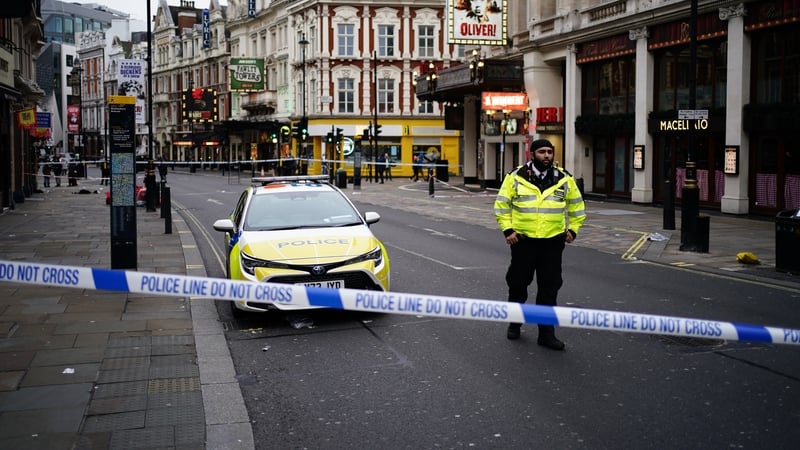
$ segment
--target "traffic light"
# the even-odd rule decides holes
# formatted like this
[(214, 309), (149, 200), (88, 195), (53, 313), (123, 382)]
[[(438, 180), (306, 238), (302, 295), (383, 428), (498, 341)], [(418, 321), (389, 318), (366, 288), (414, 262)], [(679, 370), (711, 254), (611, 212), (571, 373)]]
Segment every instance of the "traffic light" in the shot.
[(304, 117), (299, 123), (300, 133), (300, 137), (302, 142), (305, 142), (308, 136), (308, 122), (307, 118)]
[(333, 143), (334, 137), (334, 136), (333, 132), (328, 132), (326, 136), (326, 143), (330, 144)]
[(376, 123), (373, 127), (373, 135), (375, 139), (376, 141), (381, 133), (381, 131), (382, 125)]
[(275, 145), (278, 142), (277, 137), (277, 133), (275, 133), (273, 132), (270, 137), (270, 142), (274, 143)]
[(367, 128), (363, 130), (362, 137), (363, 140), (366, 140), (371, 142), (371, 139), (370, 128)]
[(293, 138), (298, 140), (299, 141), (300, 141), (302, 137), (301, 132), (301, 128), (299, 124), (300, 123), (297, 124), (292, 126), (291, 130), (291, 134)]
[(341, 142), (343, 138), (343, 129), (341, 128), (336, 128), (336, 142)]
[(288, 126), (284, 125), (285, 126), (282, 126), (280, 130), (281, 134), (281, 138), (282, 142), (289, 142), (290, 138), (290, 129)]

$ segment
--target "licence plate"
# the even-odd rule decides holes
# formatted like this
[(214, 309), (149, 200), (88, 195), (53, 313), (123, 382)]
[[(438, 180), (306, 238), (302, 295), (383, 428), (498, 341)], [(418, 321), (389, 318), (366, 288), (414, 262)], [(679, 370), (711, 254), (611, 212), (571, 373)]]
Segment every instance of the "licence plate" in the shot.
[(323, 281), (307, 282), (297, 283), (309, 287), (328, 288), (339, 289), (344, 288), (344, 280), (327, 280)]

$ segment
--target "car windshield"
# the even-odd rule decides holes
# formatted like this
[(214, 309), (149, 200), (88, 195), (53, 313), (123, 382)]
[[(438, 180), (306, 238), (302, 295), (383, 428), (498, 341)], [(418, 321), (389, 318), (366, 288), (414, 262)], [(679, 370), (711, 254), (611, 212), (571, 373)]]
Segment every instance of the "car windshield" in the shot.
[(243, 228), (247, 230), (270, 230), (358, 225), (362, 223), (358, 214), (347, 200), (336, 191), (306, 191), (259, 194), (254, 195), (247, 210)]

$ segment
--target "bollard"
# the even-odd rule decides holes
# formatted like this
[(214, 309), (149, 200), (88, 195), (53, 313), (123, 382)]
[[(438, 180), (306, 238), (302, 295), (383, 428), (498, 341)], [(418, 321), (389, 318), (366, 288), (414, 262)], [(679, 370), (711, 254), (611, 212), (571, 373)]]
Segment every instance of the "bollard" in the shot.
[(165, 220), (165, 234), (172, 234), (171, 207), (171, 195), (170, 188), (165, 182), (162, 191), (162, 205), (161, 203), (162, 216)]
[(662, 227), (666, 230), (675, 230), (675, 216), (674, 203), (675, 191), (669, 179), (666, 179), (664, 183), (665, 188), (664, 190), (663, 213), (662, 217), (663, 221)]
[(160, 218), (165, 218), (164, 196), (164, 192), (166, 188), (166, 181), (162, 179), (159, 184), (159, 189), (160, 209)]
[(428, 174), (428, 181), (429, 185), (428, 188), (428, 192), (430, 197), (434, 197), (434, 193), (435, 189), (434, 184), (434, 174), (432, 169), (429, 169)]

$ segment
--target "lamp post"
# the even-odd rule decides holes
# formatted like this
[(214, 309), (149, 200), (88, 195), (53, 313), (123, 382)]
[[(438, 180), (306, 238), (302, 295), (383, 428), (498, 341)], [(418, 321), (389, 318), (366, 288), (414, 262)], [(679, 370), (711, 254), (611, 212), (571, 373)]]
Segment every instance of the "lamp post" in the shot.
[[(483, 78), (483, 72), (485, 64), (483, 59), (477, 49), (472, 49), (472, 58), (469, 65), (470, 80), (472, 84), (478, 87), (482, 84)], [(475, 114), (474, 115), (476, 135), (475, 140), (475, 153), (480, 158), (480, 143), (482, 132), (482, 111), (481, 92), (476, 88)], [(478, 171), (478, 179), (481, 180), (481, 188), (485, 189), (485, 177), (483, 174), (483, 164), (479, 162)]]
[[(74, 153), (81, 155), (83, 152), (82, 101), (82, 77), (83, 69), (80, 60), (76, 57), (73, 61), (73, 68), (70, 74), (70, 84), (73, 97), (77, 97), (78, 112), (77, 123), (78, 130), (76, 142), (73, 147)], [(68, 185), (72, 186), (76, 184), (75, 177), (73, 171), (73, 161), (68, 161)], [(79, 142), (81, 146), (81, 153), (77, 152)], [(86, 169), (84, 166), (84, 172)]]
[[(299, 42), (301, 47), (302, 61), (302, 84), (301, 82), (302, 111), (301, 126), (306, 127), (308, 123), (306, 101), (306, 48), (309, 42), (305, 37), (305, 34), (303, 33)], [(302, 157), (307, 159), (307, 146), (306, 142), (307, 136), (307, 131), (303, 134), (301, 134), (302, 140)], [(300, 133), (303, 133), (302, 129)]]
[[(190, 131), (190, 135), (191, 143), (190, 150), (189, 163), (190, 173), (196, 173), (196, 168), (195, 161), (197, 152), (195, 138), (195, 123), (193, 107), (193, 100), (192, 103), (192, 107), (189, 112)], [(188, 97), (192, 98), (194, 86), (193, 78), (190, 77), (188, 81)]]

